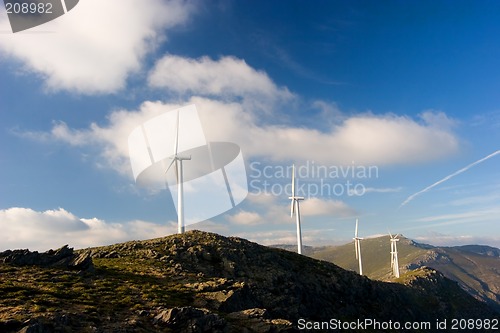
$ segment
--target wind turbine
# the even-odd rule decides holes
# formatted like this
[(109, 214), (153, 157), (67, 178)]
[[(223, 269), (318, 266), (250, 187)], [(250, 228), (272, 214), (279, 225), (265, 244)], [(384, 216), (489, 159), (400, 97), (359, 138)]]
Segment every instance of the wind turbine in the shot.
[(302, 237), (301, 233), (300, 214), (299, 202), (300, 200), (304, 200), (304, 197), (300, 197), (295, 195), (295, 167), (293, 164), (292, 171), (292, 195), (288, 198), (291, 199), (291, 210), (290, 215), (292, 219), (295, 212), (296, 217), (297, 231), (297, 238), (298, 254), (302, 254)]
[(354, 239), (354, 244), (355, 248), (356, 258), (358, 260), (359, 266), (359, 274), (362, 275), (363, 275), (362, 266), (361, 251), (360, 244), (360, 240), (364, 239), (360, 237), (358, 237), (358, 219), (356, 219), (355, 236), (353, 239)]
[(399, 267), (398, 258), (397, 247), (397, 243), (399, 240), (398, 238), (399, 234), (398, 234), (394, 236), (393, 237), (391, 233), (389, 233), (390, 237), (391, 247), (391, 266), (393, 274), (396, 278), (400, 278)]
[(174, 153), (172, 156), (172, 161), (164, 173), (167, 173), (171, 167), (171, 166), (175, 164), (176, 174), (178, 201), (177, 213), (178, 215), (178, 233), (180, 234), (184, 233), (185, 229), (184, 221), (183, 190), (183, 165), (182, 161), (187, 160), (191, 160), (191, 156), (184, 156), (178, 154), (179, 128), (179, 111), (177, 111), (176, 132), (174, 147)]

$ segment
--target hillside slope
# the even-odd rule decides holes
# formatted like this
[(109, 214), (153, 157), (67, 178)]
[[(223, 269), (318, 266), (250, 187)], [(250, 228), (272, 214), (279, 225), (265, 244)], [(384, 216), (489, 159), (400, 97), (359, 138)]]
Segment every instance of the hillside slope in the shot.
[[(425, 266), (431, 267), (439, 271), (452, 280), (457, 281), (462, 288), (478, 299), (485, 302), (500, 311), (500, 250), (493, 247), (474, 245), (451, 247), (436, 247), (424, 244), (420, 244), (401, 236), (398, 245), (398, 253), (400, 268), (403, 273), (409, 270)], [(361, 244), (363, 264), (363, 273), (372, 279), (383, 280), (392, 280), (390, 264), (390, 242), (388, 236), (361, 240)], [(358, 263), (355, 257), (353, 242), (341, 246), (316, 248), (309, 253), (311, 257), (332, 262), (348, 270), (358, 271)]]
[[(237, 238), (228, 238), (207, 232), (191, 231), (184, 234), (144, 241), (136, 241), (73, 252), (53, 251), (40, 257), (26, 251), (16, 252), (8, 251), (0, 254), (0, 294), (0, 331), (5, 332), (218, 332), (293, 332), (299, 330), (301, 322), (376, 320), (380, 322), (427, 322), (431, 323), (448, 318), (495, 318), (496, 313), (467, 294), (454, 283), (432, 269), (422, 268), (414, 274), (402, 277), (402, 284), (373, 281), (328, 262), (320, 261), (283, 250), (270, 248)], [(364, 326), (364, 332), (382, 332), (387, 330)]]

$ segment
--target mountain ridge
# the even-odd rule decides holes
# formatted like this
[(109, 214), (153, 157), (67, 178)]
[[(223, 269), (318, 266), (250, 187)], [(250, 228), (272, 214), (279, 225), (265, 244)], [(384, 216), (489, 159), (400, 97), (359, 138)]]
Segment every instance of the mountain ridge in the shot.
[[(190, 231), (183, 234), (142, 241), (135, 241), (74, 251), (73, 256), (91, 257), (93, 269), (77, 271), (63, 266), (18, 265), (3, 261), (10, 254), (0, 253), (0, 273), (4, 278), (0, 286), (3, 296), (0, 306), (0, 329), (8, 333), (25, 331), (42, 332), (65, 331), (86, 332), (294, 332), (299, 330), (299, 319), (310, 323), (334, 320), (351, 321), (370, 319), (399, 322), (420, 321), (436, 322), (445, 318), (493, 318), (498, 315), (485, 305), (471, 297), (450, 280), (437, 271), (429, 268), (420, 268), (397, 283), (374, 281), (327, 262), (279, 249), (270, 248), (239, 238), (198, 231)], [(374, 329), (366, 331), (389, 331)]]
[[(487, 303), (500, 312), (500, 250), (491, 246), (481, 245), (469, 245), (445, 247), (419, 243), (401, 236), (398, 245), (398, 254), (401, 272), (425, 266), (434, 268), (452, 280), (458, 282), (461, 287), (476, 298)], [(390, 248), (389, 235), (375, 238), (366, 238), (361, 243), (361, 249), (363, 256), (363, 273), (372, 279), (392, 281), (389, 256)], [(309, 253), (311, 257), (332, 262), (346, 269), (357, 271), (358, 263), (354, 256), (353, 242), (339, 246), (313, 248)]]

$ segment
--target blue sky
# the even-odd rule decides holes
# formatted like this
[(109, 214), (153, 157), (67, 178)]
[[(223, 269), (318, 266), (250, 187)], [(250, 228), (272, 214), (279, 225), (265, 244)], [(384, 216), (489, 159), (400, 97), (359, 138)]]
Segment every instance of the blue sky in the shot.
[[(250, 194), (239, 206), (207, 221), (187, 227), (244, 237), (264, 244), (295, 243), (295, 224), (290, 218), (287, 188), (291, 175), (279, 173), (294, 163), (304, 171), (300, 180), (306, 199), (301, 203), (304, 241), (306, 245), (343, 244), (353, 238), (355, 218), (360, 218), (360, 236), (367, 237), (393, 232), (424, 242), (439, 245), (478, 243), (500, 247), (500, 155), (492, 155), (500, 149), (500, 41), (500, 3), (493, 1), (385, 1), (223, 1), (203, 2), (108, 0), (82, 0), (71, 12), (48, 23), (13, 35), (5, 11), (0, 9), (0, 228), (0, 250), (10, 248), (48, 249), (67, 244), (80, 248), (128, 240), (158, 237), (176, 232), (176, 214), (170, 192), (142, 189), (135, 184), (128, 155), (127, 137), (134, 127), (167, 110), (194, 103), (203, 119), (207, 140), (238, 143), (246, 163)], [(377, 170), (370, 175), (316, 176), (311, 173), (319, 167), (335, 170)], [(492, 156), (418, 195), (410, 197), (488, 155)], [(339, 190), (334, 193), (319, 185), (326, 184)], [(347, 184), (357, 185), (358, 193), (349, 191)], [(276, 190), (265, 192), (264, 180)]]

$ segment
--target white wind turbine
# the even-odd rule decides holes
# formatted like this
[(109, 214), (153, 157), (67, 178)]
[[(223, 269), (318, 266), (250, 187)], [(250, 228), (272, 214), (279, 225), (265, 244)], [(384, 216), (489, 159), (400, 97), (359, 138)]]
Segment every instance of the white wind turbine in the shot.
[(177, 211), (178, 217), (178, 234), (184, 233), (185, 229), (184, 221), (183, 190), (183, 160), (191, 160), (191, 156), (184, 156), (178, 154), (179, 125), (179, 111), (177, 111), (176, 132), (174, 147), (174, 153), (172, 156), (172, 161), (165, 172), (166, 174), (171, 167), (175, 162), (176, 176), (177, 185), (178, 203)]
[(359, 267), (359, 274), (362, 275), (363, 275), (362, 266), (361, 251), (360, 244), (360, 240), (364, 239), (360, 237), (358, 237), (358, 219), (356, 219), (355, 233), (354, 242), (356, 257), (357, 261), (358, 259)]
[(398, 258), (397, 247), (397, 243), (399, 240), (398, 238), (399, 234), (393, 236), (389, 232), (390, 237), (391, 247), (391, 266), (393, 274), (396, 278), (400, 278), (399, 267)]
[(294, 212), (296, 216), (297, 232), (297, 239), (298, 253), (302, 255), (302, 237), (301, 233), (300, 214), (299, 202), (300, 200), (304, 200), (304, 197), (301, 197), (295, 196), (295, 167), (293, 164), (292, 171), (292, 195), (288, 198), (291, 199), (291, 210), (290, 215), (293, 219), (293, 216)]

